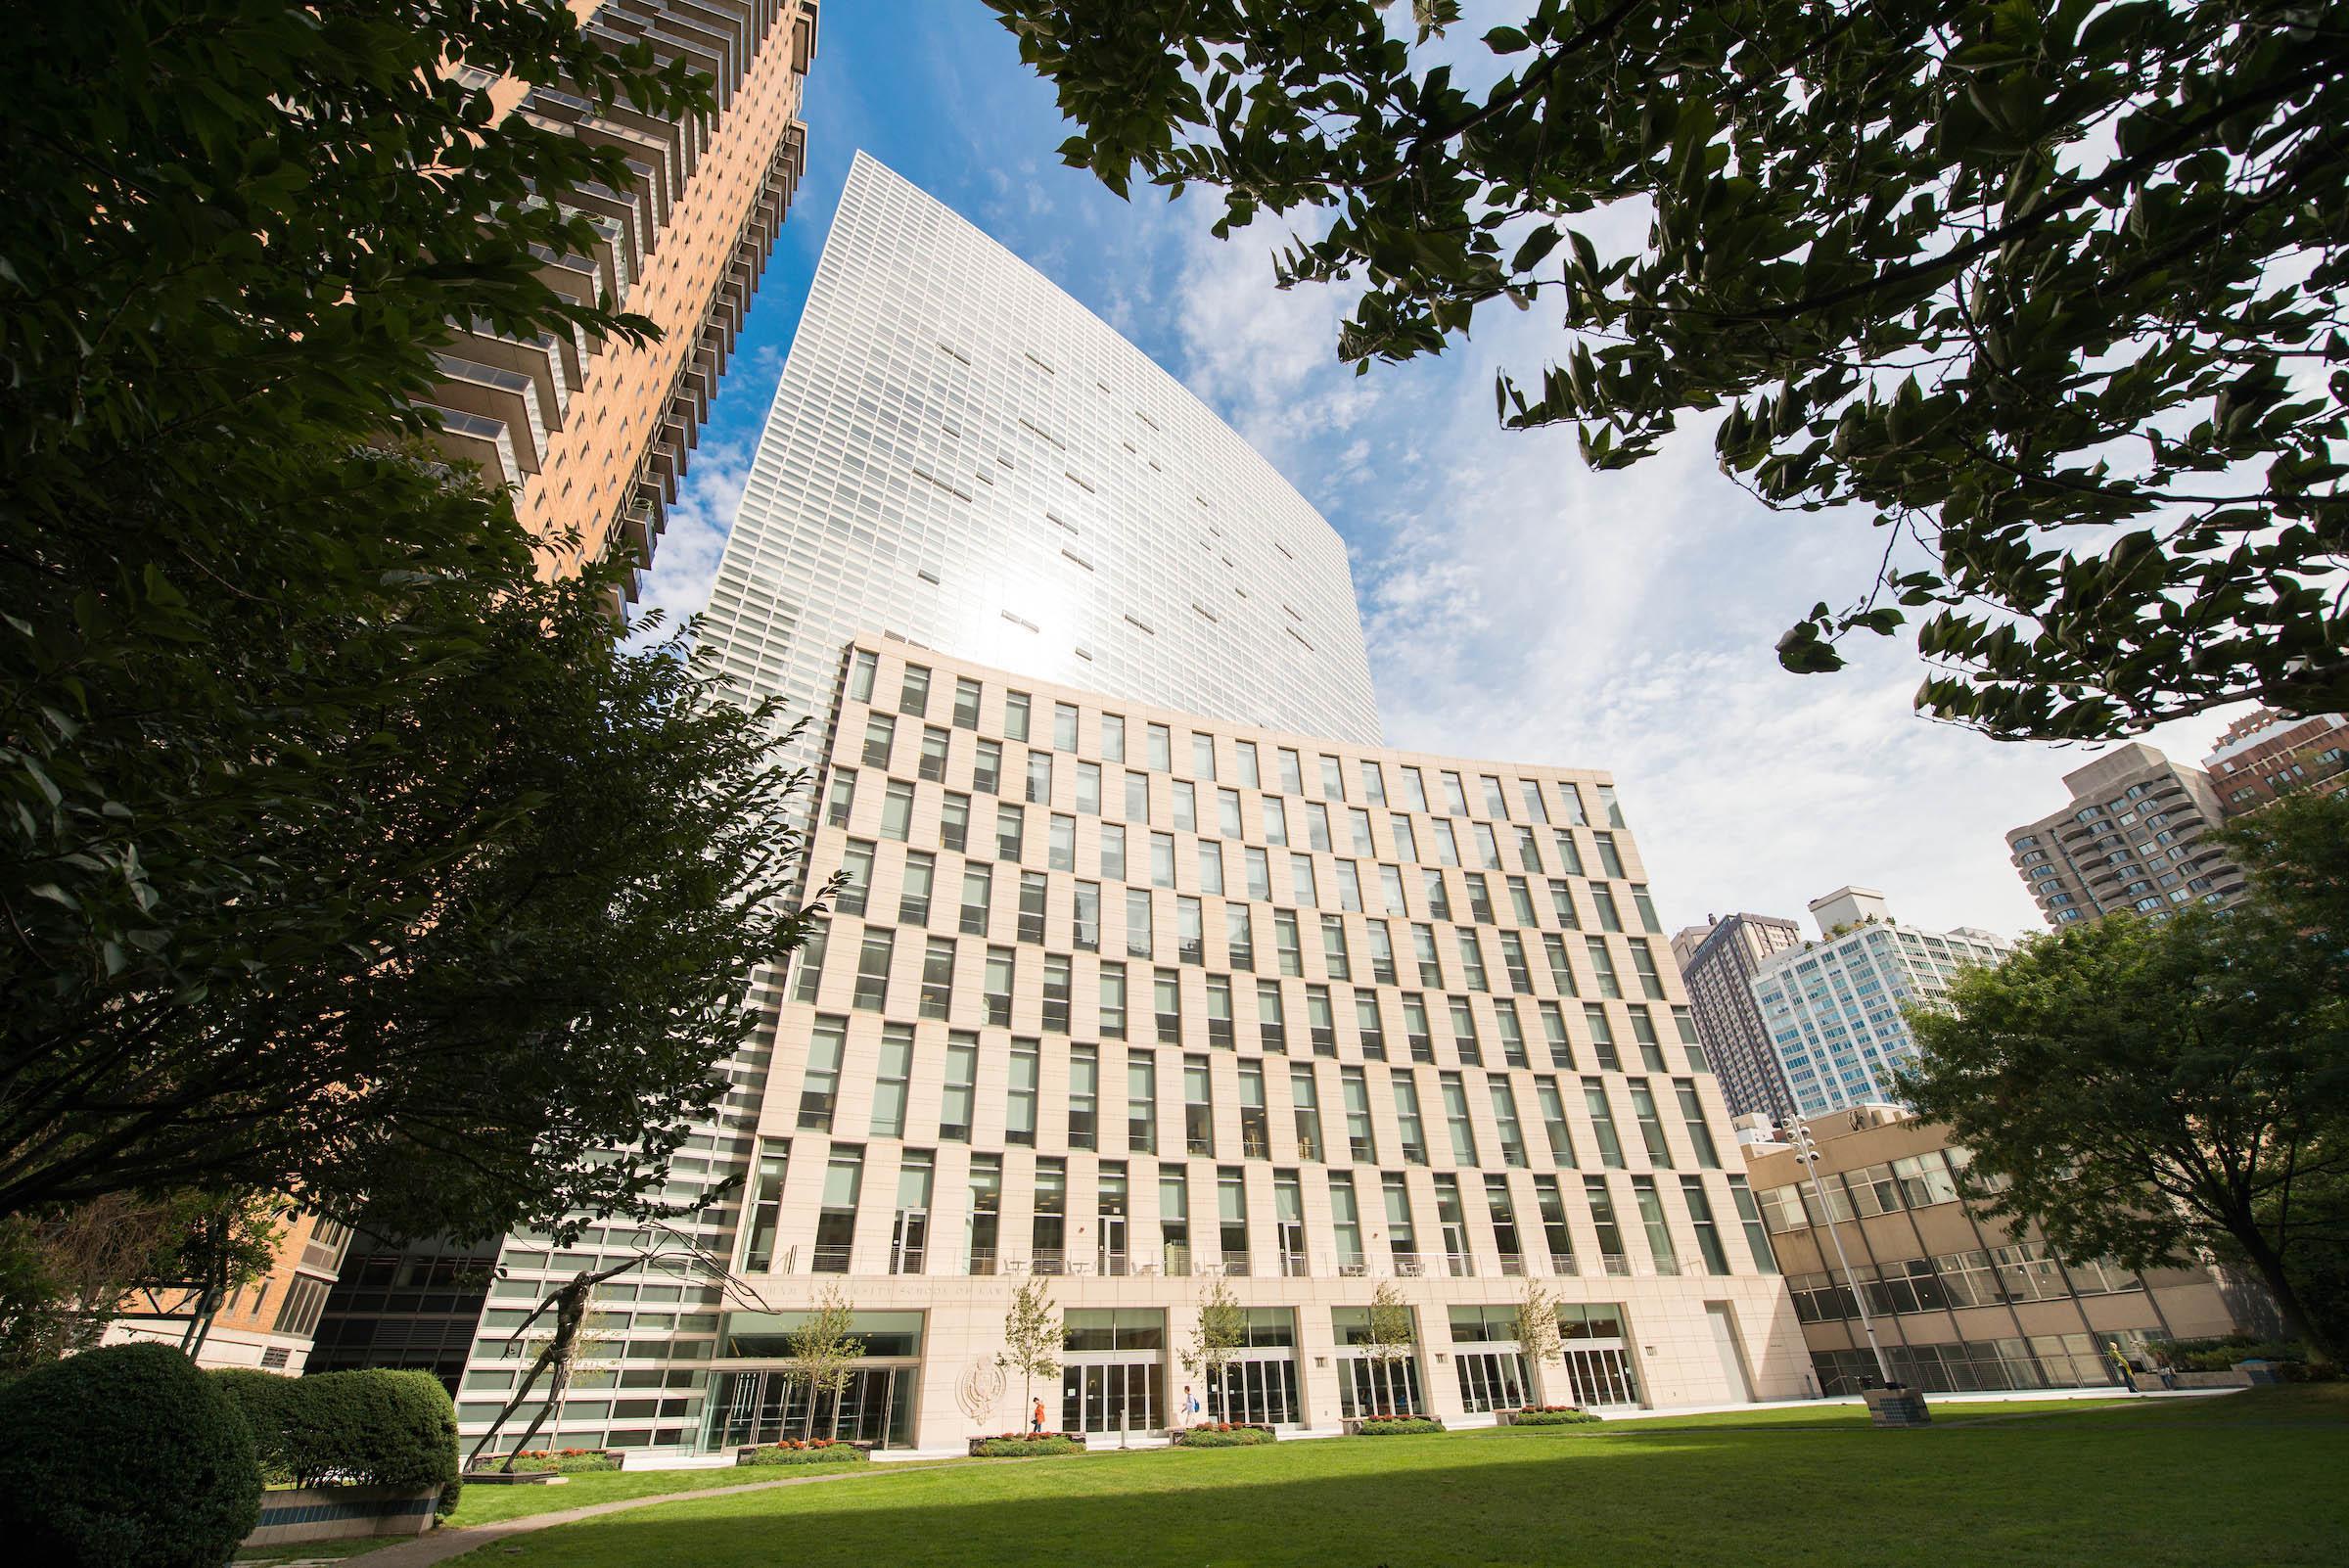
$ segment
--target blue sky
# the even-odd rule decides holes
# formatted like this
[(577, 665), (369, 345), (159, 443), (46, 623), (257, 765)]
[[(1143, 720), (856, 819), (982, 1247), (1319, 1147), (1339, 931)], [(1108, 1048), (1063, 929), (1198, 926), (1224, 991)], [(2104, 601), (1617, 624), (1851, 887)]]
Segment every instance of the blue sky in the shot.
[[(1911, 923), (2036, 930), (2038, 917), (2005, 860), (2003, 830), (2061, 805), (2060, 774), (2088, 760), (2079, 749), (2001, 744), (1916, 717), (1909, 703), (1923, 670), (1906, 642), (1873, 642), (1841, 675), (1797, 677), (1778, 670), (1772, 649), (1778, 632), (1817, 599), (1845, 603), (1861, 590), (1881, 547), (1862, 517), (1771, 515), (1717, 472), (1706, 427), (1690, 426), (1636, 470), (1600, 476), (1582, 468), (1571, 431), (1504, 434), (1494, 421), (1493, 372), (1504, 364), (1532, 374), (1562, 339), (1553, 323), (1502, 309), (1440, 358), (1355, 376), (1331, 347), (1347, 301), (1330, 291), (1277, 292), (1268, 259), (1286, 230), (1265, 225), (1225, 243), (1207, 233), (1221, 207), (1211, 193), (1122, 202), (1055, 154), (1071, 129), (978, 0), (855, 0), (827, 7), (806, 102), (809, 164), (662, 546), (647, 597), (685, 614), (703, 604), (852, 155), (860, 147), (959, 210), (1125, 333), (1261, 448), (1347, 538), (1389, 742), (1402, 747), (1614, 770), (1669, 929), (1739, 908), (1805, 918), (1808, 899), (1850, 882), (1880, 888)], [(2199, 761), (2229, 714), (2168, 725), (2147, 738), (2181, 760)]]

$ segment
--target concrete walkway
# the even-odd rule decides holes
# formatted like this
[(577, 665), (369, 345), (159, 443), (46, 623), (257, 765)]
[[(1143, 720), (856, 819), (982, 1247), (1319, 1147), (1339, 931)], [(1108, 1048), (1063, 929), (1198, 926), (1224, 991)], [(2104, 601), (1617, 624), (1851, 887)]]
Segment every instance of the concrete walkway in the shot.
[[(364, 1553), (358, 1560), (370, 1568), (428, 1568), (514, 1537), (579, 1521), (649, 1506), (846, 1480), (875, 1473), (874, 1469), (861, 1465), (847, 1467), (847, 1473), (790, 1477), (730, 1486), (697, 1489), (610, 1501), (464, 1528), (443, 1528), (403, 1543)], [(904, 1473), (927, 1465), (894, 1465), (889, 1473)]]

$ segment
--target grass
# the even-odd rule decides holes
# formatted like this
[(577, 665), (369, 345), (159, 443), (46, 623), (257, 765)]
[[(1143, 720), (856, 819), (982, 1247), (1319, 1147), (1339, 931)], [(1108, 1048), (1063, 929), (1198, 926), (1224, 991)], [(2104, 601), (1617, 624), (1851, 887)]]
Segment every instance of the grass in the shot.
[[(879, 1561), (909, 1568), (1089, 1568), (1106, 1559), (1140, 1568), (1547, 1564), (1622, 1568), (1814, 1568), (1934, 1561), (1938, 1568), (2093, 1568), (2103, 1564), (2333, 1568), (2349, 1529), (2349, 1386), (2268, 1389), (2213, 1401), (1948, 1406), (1931, 1431), (1872, 1432), (1854, 1411), (1794, 1410), (1200, 1452), (1164, 1452), (941, 1466), (728, 1498), (692, 1499), (514, 1539), (468, 1562), (516, 1568), (859, 1568)], [(742, 1478), (726, 1471), (584, 1480), (720, 1484)], [(576, 1483), (546, 1507), (606, 1499)]]

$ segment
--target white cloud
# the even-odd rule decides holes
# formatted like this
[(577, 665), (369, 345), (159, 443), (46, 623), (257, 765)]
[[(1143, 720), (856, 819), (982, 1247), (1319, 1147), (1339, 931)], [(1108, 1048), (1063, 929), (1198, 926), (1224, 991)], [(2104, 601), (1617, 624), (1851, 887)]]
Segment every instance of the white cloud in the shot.
[(656, 542), (652, 567), (643, 579), (636, 616), (658, 609), (665, 612), (668, 628), (672, 629), (706, 607), (717, 565), (747, 483), (756, 443), (756, 434), (746, 438), (713, 438), (706, 437), (693, 455), (676, 503), (668, 510), (666, 530)]

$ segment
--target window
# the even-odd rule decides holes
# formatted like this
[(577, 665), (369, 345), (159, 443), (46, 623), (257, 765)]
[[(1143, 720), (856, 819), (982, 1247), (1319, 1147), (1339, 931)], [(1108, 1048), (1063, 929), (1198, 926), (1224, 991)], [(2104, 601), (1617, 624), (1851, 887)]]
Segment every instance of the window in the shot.
[(976, 1037), (963, 1031), (950, 1035), (946, 1049), (941, 1114), (940, 1136), (942, 1140), (968, 1142), (970, 1138), (975, 1096), (978, 1046)]
[(1258, 750), (1254, 742), (1242, 740), (1234, 743), (1239, 784), (1250, 789), (1261, 788)]
[(1694, 1083), (1684, 1080), (1675, 1081), (1675, 1089), (1688, 1138), (1695, 1152), (1698, 1165), (1705, 1169), (1719, 1169), (1720, 1162), (1717, 1144), (1705, 1120), (1700, 1100)]
[(1209, 974), (1205, 982), (1207, 1004), (1208, 1036), (1211, 1044), (1222, 1048), (1231, 1048), (1234, 1043), (1231, 981), (1227, 975)]
[(1408, 1074), (1398, 1073), (1392, 1083), (1404, 1158), (1408, 1165), (1427, 1165), (1428, 1158), (1416, 1086)]
[(1154, 1006), (1158, 1039), (1163, 1043), (1181, 1043), (1180, 981), (1178, 972), (1171, 970), (1157, 970), (1154, 976)]
[(798, 1125), (805, 1130), (830, 1132), (836, 1105), (840, 1072), (845, 1051), (846, 1019), (819, 1016), (811, 1027), (807, 1059), (798, 1116)]
[(958, 853), (965, 852), (967, 847), (970, 807), (970, 800), (968, 796), (950, 792), (944, 795), (942, 806), (941, 832), (941, 843), (944, 848)]
[(1127, 949), (1129, 956), (1152, 958), (1154, 949), (1151, 894), (1145, 889), (1128, 888), (1127, 892)]
[(1201, 840), (1197, 847), (1199, 881), (1201, 893), (1221, 897), (1225, 892), (1221, 847), (1214, 840)]
[(987, 952), (983, 990), (987, 1023), (1006, 1027), (1011, 1021), (1011, 1003), (1016, 962), (1016, 949), (990, 946)]
[(761, 1139), (756, 1176), (748, 1196), (744, 1245), (739, 1266), (747, 1272), (763, 1272), (772, 1267), (788, 1155), (788, 1143)]
[(1630, 1273), (1629, 1262), (1619, 1222), (1605, 1179), (1600, 1176), (1585, 1176), (1586, 1202), (1590, 1214), (1603, 1267), (1607, 1273), (1621, 1275)]
[(1758, 1206), (1745, 1177), (1732, 1175), (1728, 1179), (1732, 1198), (1740, 1219), (1748, 1248), (1758, 1271), (1767, 1274), (1778, 1273), (1778, 1268)]
[(1225, 907), (1227, 958), (1230, 969), (1243, 972), (1252, 970), (1254, 953), (1251, 911), (1246, 904), (1228, 902)]
[(828, 826), (845, 827), (850, 821), (852, 808), (856, 775), (853, 769), (840, 768), (835, 770), (829, 789), (825, 821)]
[(1264, 837), (1268, 845), (1285, 848), (1292, 842), (1288, 827), (1286, 802), (1279, 797), (1267, 797), (1262, 802)]
[(1102, 755), (1105, 761), (1124, 763), (1127, 760), (1126, 736), (1127, 724), (1123, 715), (1105, 713), (1101, 717)]
[(1010, 1050), (1010, 1070), (1007, 1084), (1006, 1141), (1009, 1145), (1035, 1147), (1036, 1131), (1040, 1050), (1036, 1040), (1014, 1039)]
[(1211, 735), (1193, 732), (1191, 737), (1192, 751), (1192, 774), (1197, 780), (1212, 781), (1217, 777), (1214, 740)]
[(953, 709), (951, 721), (954, 727), (970, 730), (978, 729), (982, 687), (977, 680), (959, 676), (956, 681)]
[(996, 857), (1001, 861), (1016, 862), (1022, 857), (1024, 835), (1024, 807), (1016, 804), (998, 801), (996, 807)]
[(931, 782), (943, 782), (945, 776), (948, 758), (949, 735), (947, 730), (926, 725), (922, 734), (918, 773), (920, 779)]
[(1431, 868), (1423, 871), (1423, 885), (1428, 912), (1433, 919), (1450, 921), (1452, 916), (1446, 879), (1441, 871)]
[(1269, 1052), (1286, 1052), (1285, 1021), (1281, 987), (1276, 980), (1260, 980), (1257, 985), (1259, 1038), (1263, 1049)]
[(860, 1146), (834, 1144), (828, 1161), (811, 1267), (813, 1272), (847, 1274), (850, 1269), (855, 1217), (861, 1181), (863, 1151)]
[(1571, 1170), (1578, 1165), (1564, 1104), (1564, 1097), (1556, 1083), (1544, 1078), (1536, 1081), (1537, 1097), (1543, 1118), (1545, 1138), (1549, 1146), (1552, 1164)]
[(1450, 999), (1450, 1014), (1455, 1053), (1458, 1060), (1467, 1065), (1482, 1066), (1483, 1059), (1472, 1005), (1466, 998), (1456, 996)]
[(896, 1138), (903, 1136), (913, 1044), (911, 1025), (885, 1023), (877, 1071), (869, 1136)]
[(1280, 790), (1284, 795), (1303, 796), (1304, 788), (1300, 755), (1294, 750), (1286, 747), (1277, 749), (1280, 784)]
[(1208, 1059), (1204, 1056), (1185, 1056), (1183, 1070), (1186, 1153), (1211, 1157), (1214, 1153), (1214, 1136), (1212, 1092)]
[(1522, 1169), (1530, 1166), (1529, 1154), (1518, 1116), (1518, 1109), (1513, 1089), (1505, 1078), (1494, 1077), (1488, 1081), (1488, 1088), (1505, 1166)]
[(926, 716), (931, 685), (932, 670), (922, 667), (907, 665), (903, 671), (899, 702), (899, 713), (917, 718)]
[(1669, 1276), (1680, 1272), (1680, 1266), (1660, 1197), (1652, 1177), (1637, 1175), (1632, 1178), (1635, 1203), (1639, 1215), (1657, 1273)]
[(1227, 1275), (1246, 1276), (1251, 1272), (1250, 1249), (1246, 1212), (1244, 1174), (1240, 1169), (1225, 1167), (1218, 1170), (1218, 1198), (1220, 1240), (1223, 1270)]
[(868, 649), (855, 651), (852, 661), (849, 682), (850, 701), (861, 703), (871, 701), (878, 665), (878, 655)]
[(1382, 920), (1373, 920), (1366, 923), (1372, 966), (1372, 978), (1375, 984), (1394, 985), (1399, 983), (1391, 932), (1387, 923)]
[(1005, 697), (1005, 712), (1004, 732), (1007, 738), (1024, 743), (1030, 739), (1030, 722), (1031, 699), (1028, 693), (1007, 690)]
[(868, 715), (860, 758), (864, 765), (886, 770), (890, 764), (896, 720), (888, 715), (876, 713)]
[(1414, 923), (1411, 928), (1420, 984), (1435, 989), (1443, 989), (1445, 982), (1431, 927)]
[(1053, 756), (1050, 752), (1033, 751), (1028, 754), (1024, 799), (1030, 804), (1050, 805), (1052, 794)]
[(1130, 1152), (1154, 1155), (1157, 1151), (1156, 1123), (1155, 1059), (1147, 1051), (1129, 1051), (1127, 1061), (1128, 1102), (1128, 1147)]
[(859, 1009), (880, 1010), (886, 1006), (886, 996), (894, 941), (894, 931), (867, 929), (862, 940), (852, 1004)]
[(1596, 980), (1599, 996), (1607, 998), (1620, 998), (1623, 993), (1612, 956), (1603, 940), (1595, 936), (1588, 936), (1586, 940), (1586, 946)]
[(970, 863), (965, 865), (958, 928), (962, 933), (983, 936), (988, 935), (991, 885), (991, 867), (983, 863)]
[(1331, 980), (1346, 981), (1352, 979), (1351, 964), (1344, 921), (1340, 914), (1323, 914), (1320, 922), (1326, 972)]
[(1448, 769), (1441, 772), (1440, 778), (1448, 809), (1452, 815), (1467, 816), (1469, 809), (1460, 774)]
[(1555, 1176), (1544, 1175), (1534, 1177), (1538, 1213), (1541, 1220), (1551, 1273), (1570, 1276), (1577, 1272), (1573, 1252), (1571, 1233), (1559, 1182)]
[(1051, 813), (1048, 818), (1047, 866), (1052, 870), (1073, 871), (1076, 867), (1075, 839), (1076, 821), (1073, 816), (1060, 813)]
[(1123, 882), (1126, 876), (1126, 832), (1123, 826), (1111, 823), (1103, 823), (1100, 828), (1099, 845), (1099, 874), (1104, 881)]
[(1068, 1145), (1073, 1149), (1089, 1151), (1096, 1147), (1098, 1115), (1099, 1062), (1097, 1047), (1079, 1045), (1071, 1048), (1068, 1122)]
[(1041, 1027), (1048, 1033), (1067, 1034), (1071, 1027), (1072, 991), (1072, 960), (1066, 955), (1046, 954), (1043, 959)]
[(1336, 1037), (1330, 992), (1326, 986), (1308, 985), (1307, 993), (1309, 1031), (1314, 1055), (1336, 1057)]
[(976, 793), (992, 795), (1000, 792), (1002, 759), (1001, 743), (992, 740), (983, 739), (976, 743), (973, 772), (973, 788)]
[(1359, 1047), (1362, 1056), (1370, 1060), (1384, 1060), (1386, 1055), (1382, 1017), (1376, 993), (1368, 990), (1356, 992)]
[(1171, 785), (1173, 804), (1173, 825), (1178, 832), (1197, 832), (1196, 800), (1196, 787), (1190, 780), (1174, 780)]
[(1273, 918), (1278, 970), (1281, 975), (1294, 977), (1302, 975), (1301, 946), (1297, 917), (1294, 911), (1274, 909)]
[(1123, 964), (1105, 963), (1100, 968), (1098, 990), (1098, 1031), (1103, 1038), (1127, 1038), (1127, 1015), (1128, 993), (1126, 969)]
[(1239, 1067), (1241, 1151), (1244, 1158), (1266, 1159), (1270, 1157), (1269, 1124), (1263, 1068), (1260, 1062), (1242, 1061)]
[(861, 915), (866, 912), (874, 854), (874, 845), (851, 839), (844, 849), (841, 885), (834, 900), (834, 908), (838, 913)]
[(1073, 705), (1056, 702), (1054, 710), (1053, 746), (1056, 751), (1074, 753), (1078, 748), (1079, 709)]
[(1044, 941), (1046, 904), (1049, 884), (1047, 876), (1041, 872), (1024, 872), (1021, 877), (1016, 932), (1018, 941), (1040, 944)]
[(1316, 886), (1313, 860), (1310, 854), (1291, 854), (1292, 895), (1296, 902), (1307, 907), (1316, 906), (1321, 902)]
[(1271, 897), (1267, 853), (1264, 849), (1248, 846), (1243, 848), (1243, 854), (1247, 897), (1252, 900), (1268, 901)]
[(1167, 725), (1160, 723), (1150, 723), (1146, 726), (1147, 765), (1152, 771), (1171, 772), (1171, 731)]
[(1478, 1162), (1472, 1125), (1462, 1076), (1455, 1072), (1439, 1074), (1440, 1094), (1443, 1102), (1453, 1163), (1461, 1168), (1473, 1168)]
[(1611, 1108), (1602, 1084), (1597, 1080), (1586, 1080), (1584, 1085), (1586, 1105), (1598, 1144), (1602, 1165), (1609, 1169), (1624, 1169), (1627, 1165)]
[(1152, 833), (1150, 841), (1150, 860), (1151, 880), (1154, 887), (1170, 889), (1175, 887), (1174, 866), (1174, 842), (1172, 834)]

